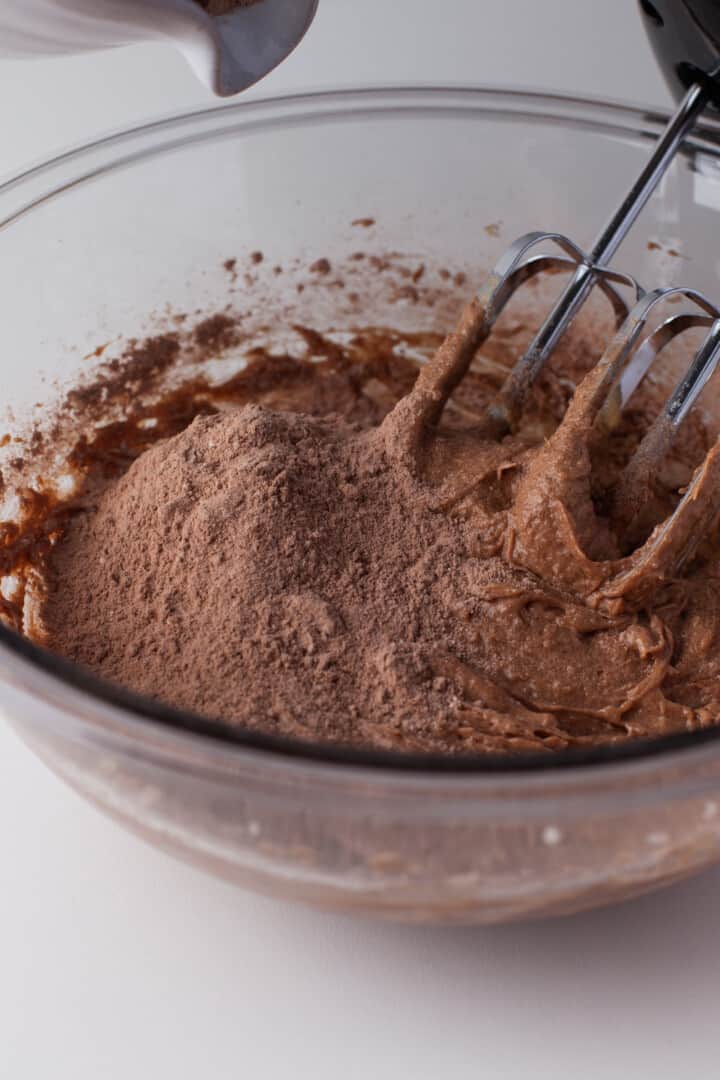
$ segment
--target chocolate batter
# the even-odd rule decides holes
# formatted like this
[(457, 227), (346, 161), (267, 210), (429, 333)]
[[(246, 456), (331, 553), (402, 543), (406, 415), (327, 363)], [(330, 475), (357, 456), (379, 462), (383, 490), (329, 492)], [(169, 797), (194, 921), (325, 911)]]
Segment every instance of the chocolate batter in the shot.
[[(431, 362), (418, 373), (388, 334), (359, 333), (344, 347), (302, 330), (312, 361), (259, 355), (223, 389), (180, 391), (152, 422), (114, 431), (116, 456), (111, 469), (90, 467), (84, 492), (54, 529), (43, 568), (42, 602), (31, 629), (47, 646), (136, 691), (235, 725), (349, 744), (453, 753), (559, 749), (700, 728), (720, 721), (720, 577), (715, 539), (719, 456), (715, 448), (691, 479), (711, 440), (700, 418), (693, 416), (669, 459), (646, 486), (631, 521), (619, 477), (648, 420), (639, 404), (611, 436), (593, 423), (611, 372), (593, 366), (568, 406), (573, 378), (592, 364), (583, 337), (570, 335), (532, 395), (517, 433), (498, 440), (482, 419), (505, 369), (485, 346), (486, 367), (467, 373), (483, 339), (482, 313), (473, 301)], [(196, 329), (218, 343), (233, 341), (231, 319)], [(674, 515), (681, 488), (692, 480), (694, 498)]]

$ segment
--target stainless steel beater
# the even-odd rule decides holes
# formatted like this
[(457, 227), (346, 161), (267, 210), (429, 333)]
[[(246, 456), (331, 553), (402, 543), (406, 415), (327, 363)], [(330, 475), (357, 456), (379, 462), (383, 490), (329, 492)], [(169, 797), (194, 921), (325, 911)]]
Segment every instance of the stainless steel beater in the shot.
[[(609, 264), (702, 112), (708, 107), (720, 105), (720, 0), (639, 0), (654, 49), (680, 103), (645, 168), (589, 251), (584, 251), (565, 235), (553, 232), (532, 232), (516, 240), (500, 259), (484, 285), (480, 299), (486, 312), (485, 329), (487, 333), (517, 288), (540, 271), (551, 269), (573, 270), (573, 276), (526, 351), (511, 372), (490, 410), (489, 425), (499, 435), (513, 429), (526, 395), (552, 351), (596, 285), (610, 298), (618, 320), (618, 331), (600, 362), (608, 373), (602, 389), (607, 394), (600, 415), (609, 429), (619, 420), (621, 411), (657, 356), (673, 338), (691, 328), (705, 328), (707, 333), (687, 372), (672, 393), (629, 467), (625, 488), (637, 488), (641, 474), (667, 450), (677, 430), (720, 361), (720, 307), (696, 290), (679, 287), (645, 290), (633, 277), (612, 270)], [(670, 299), (685, 300), (683, 309), (665, 318), (654, 330), (647, 327), (652, 310)], [(634, 299), (629, 305), (618, 288), (628, 286)], [(561, 253), (537, 252), (550, 244)]]

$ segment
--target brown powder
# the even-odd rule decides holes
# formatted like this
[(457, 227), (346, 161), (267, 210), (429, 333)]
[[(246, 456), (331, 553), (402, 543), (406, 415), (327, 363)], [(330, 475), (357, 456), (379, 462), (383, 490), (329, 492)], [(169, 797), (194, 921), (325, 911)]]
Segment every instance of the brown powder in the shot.
[(267, 730), (380, 745), (424, 746), (440, 733), (443, 715), (452, 707), (454, 689), (433, 670), (438, 644), (465, 652), (449, 599), (471, 542), (464, 523), (433, 511), (422, 489), (379, 432), (364, 433), (342, 422), (248, 406), (232, 414), (197, 419), (183, 434), (150, 450), (101, 496), (95, 513), (75, 519), (54, 558), (45, 618), (50, 643), (111, 679), (184, 708)]
[(202, 348), (217, 351), (227, 348), (236, 343), (238, 337), (237, 330), (237, 320), (226, 313), (218, 313), (201, 321), (194, 330), (194, 341)]

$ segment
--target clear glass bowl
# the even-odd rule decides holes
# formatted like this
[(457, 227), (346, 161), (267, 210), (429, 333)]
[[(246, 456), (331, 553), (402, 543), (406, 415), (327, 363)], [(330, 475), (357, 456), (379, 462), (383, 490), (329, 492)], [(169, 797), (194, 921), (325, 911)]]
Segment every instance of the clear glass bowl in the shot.
[[(431, 262), (487, 268), (511, 238), (532, 228), (561, 229), (583, 244), (592, 238), (643, 162), (664, 118), (628, 107), (509, 91), (419, 88), (333, 93), (244, 104), (180, 117), (96, 142), (31, 170), (0, 187), (0, 371), (10, 433), (96, 360), (94, 346), (142, 328), (146, 314), (169, 303), (178, 311), (211, 305), (228, 285), (223, 260), (260, 247), (270, 261), (346, 256), (360, 243), (353, 219), (373, 215), (386, 249), (413, 253)], [(105, 685), (0, 627), (0, 706), (20, 734), (55, 771), (101, 808), (152, 842), (227, 878), (260, 890), (351, 911), (416, 921), (487, 922), (567, 912), (621, 899), (690, 874), (716, 860), (720, 849), (720, 730), (580, 755), (453, 761), (343, 751), (233, 734)], [(718, 292), (718, 246), (706, 242), (720, 227), (720, 145), (718, 129), (709, 124), (679, 158), (616, 262), (648, 283), (676, 280)], [(647, 248), (658, 237), (664, 250)]]

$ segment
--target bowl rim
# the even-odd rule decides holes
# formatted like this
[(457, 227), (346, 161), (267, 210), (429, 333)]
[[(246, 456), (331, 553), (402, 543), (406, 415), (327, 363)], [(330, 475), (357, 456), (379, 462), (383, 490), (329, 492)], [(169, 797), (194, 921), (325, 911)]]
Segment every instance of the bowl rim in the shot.
[[(23, 169), (0, 183), (0, 203), (19, 192), (20, 201), (10, 212), (0, 215), (0, 231), (67, 189), (152, 156), (222, 134), (235, 127), (240, 130), (352, 113), (387, 114), (389, 107), (415, 113), (422, 109), (476, 111), (483, 115), (503, 113), (605, 132), (613, 130), (652, 141), (670, 117), (667, 110), (594, 97), (582, 97), (530, 89), (444, 84), (403, 84), (362, 88), (346, 88), (263, 97), (174, 114), (93, 139)], [(720, 725), (703, 730), (629, 741), (615, 745), (559, 751), (510, 754), (468, 754), (457, 757), (391, 750), (376, 750), (313, 742), (230, 727), (212, 719), (178, 709), (128, 691), (35, 644), (0, 622), (0, 658), (7, 657), (14, 675), (26, 672), (29, 678), (11, 681), (27, 694), (38, 696), (41, 684), (50, 685), (56, 702), (64, 690), (113, 709), (115, 722), (131, 740), (143, 726), (153, 725), (165, 734), (211, 742), (228, 753), (259, 751), (279, 759), (312, 761), (320, 764), (409, 773), (454, 773), (476, 775), (504, 773), (554, 773), (676, 756), (720, 742)], [(720, 160), (720, 122), (704, 118), (684, 145), (682, 154), (701, 148)], [(96, 162), (98, 151), (113, 154), (111, 162)], [(39, 183), (43, 186), (29, 200), (23, 193)], [(124, 153), (124, 148), (134, 142), (139, 146)], [(66, 176), (80, 164), (81, 172)]]

